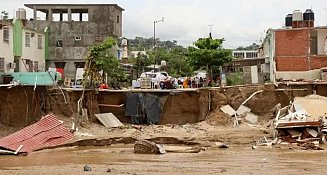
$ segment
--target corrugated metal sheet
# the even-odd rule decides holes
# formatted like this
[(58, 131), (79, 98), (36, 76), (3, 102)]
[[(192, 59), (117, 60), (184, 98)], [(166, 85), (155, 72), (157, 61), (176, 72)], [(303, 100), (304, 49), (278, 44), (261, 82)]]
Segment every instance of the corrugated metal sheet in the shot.
[(44, 116), (41, 120), (10, 135), (1, 139), (0, 140), (0, 146), (8, 149), (15, 150), (21, 145), (24, 147), (19, 152), (30, 152), (42, 148), (51, 146), (55, 146), (66, 142), (72, 138), (73, 138), (73, 134), (52, 114)]

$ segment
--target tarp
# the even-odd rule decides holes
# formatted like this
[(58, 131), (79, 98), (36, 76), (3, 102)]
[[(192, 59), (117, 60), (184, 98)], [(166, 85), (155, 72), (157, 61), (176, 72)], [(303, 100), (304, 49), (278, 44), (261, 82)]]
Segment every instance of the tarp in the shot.
[(33, 150), (37, 150), (41, 148), (54, 146), (62, 144), (73, 138), (73, 134), (69, 130), (69, 129), (64, 126), (62, 122), (57, 119), (53, 114), (45, 115), (41, 120), (14, 133), (1, 139), (0, 140), (0, 147), (6, 148), (12, 150), (17, 150), (21, 144), (24, 147), (18, 152), (32, 152)]
[(135, 124), (143, 124), (143, 121), (146, 116), (147, 122), (146, 120), (147, 124), (157, 124), (160, 122), (162, 111), (163, 106), (160, 100), (160, 97), (147, 93), (130, 93), (126, 95), (127, 97), (126, 103), (125, 116), (131, 116), (132, 118), (132, 123)]

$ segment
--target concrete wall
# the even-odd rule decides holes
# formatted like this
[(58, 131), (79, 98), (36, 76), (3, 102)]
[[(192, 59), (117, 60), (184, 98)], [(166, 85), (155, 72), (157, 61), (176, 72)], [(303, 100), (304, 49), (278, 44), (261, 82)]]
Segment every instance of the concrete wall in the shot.
[[(45, 55), (44, 51), (45, 47), (45, 37), (44, 33), (33, 31), (35, 30), (23, 29), (22, 49), (22, 54), (19, 67), (20, 68), (20, 72), (27, 72), (30, 70), (27, 70), (25, 65), (24, 64), (24, 59), (31, 59), (29, 60), (33, 61), (33, 66), (36, 60), (38, 63), (38, 71), (45, 71)], [(26, 39), (25, 34), (26, 32), (30, 33), (34, 33), (34, 37), (30, 37), (30, 45), (29, 47), (25, 45)], [(38, 48), (38, 36), (40, 36), (42, 37), (42, 41), (41, 48)]]
[(8, 69), (10, 68), (6, 65), (9, 63), (13, 63), (14, 62), (13, 47), (13, 26), (10, 24), (6, 24), (8, 25), (4, 27), (7, 27), (9, 30), (9, 42), (4, 42), (3, 39), (3, 30), (4, 26), (0, 31), (0, 57), (5, 58), (5, 72), (13, 72), (13, 69)]
[(325, 55), (324, 48), (325, 40), (327, 36), (327, 29), (318, 29), (317, 32), (317, 43), (318, 51), (318, 55)]
[(304, 71), (277, 71), (276, 74), (276, 79), (278, 79), (283, 78), (281, 79), (286, 80), (301, 79), (299, 78), (303, 79), (312, 80), (319, 79), (321, 78), (320, 73), (320, 69), (314, 69), (316, 70)]
[[(88, 21), (51, 21), (52, 17), (48, 17), (49, 21), (28, 21), (28, 26), (32, 27), (32, 26), (36, 25), (38, 29), (44, 29), (45, 27), (49, 27), (49, 59), (47, 59), (47, 67), (55, 67), (55, 62), (65, 62), (64, 73), (65, 77), (75, 78), (76, 69), (75, 62), (83, 62), (89, 47), (97, 43), (100, 43), (108, 37), (122, 37), (122, 10), (116, 6), (104, 5), (90, 5), (86, 6), (70, 5), (42, 5), (36, 6), (36, 10), (41, 9), (88, 9)], [(61, 40), (62, 42), (62, 47), (58, 47), (57, 43)], [(80, 40), (76, 40), (75, 37), (80, 37)], [(118, 15), (119, 21), (116, 20)]]

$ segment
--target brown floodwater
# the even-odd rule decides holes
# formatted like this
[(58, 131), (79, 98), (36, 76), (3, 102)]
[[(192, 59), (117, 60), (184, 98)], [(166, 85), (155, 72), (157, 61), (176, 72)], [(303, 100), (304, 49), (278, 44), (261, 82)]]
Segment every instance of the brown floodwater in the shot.
[[(212, 148), (206, 150), (199, 153), (169, 153), (162, 155), (133, 154), (133, 145), (115, 145), (106, 147), (86, 147), (64, 148), (50, 150), (46, 150), (32, 153), (27, 156), (0, 156), (0, 174), (91, 174), (108, 174), (108, 169), (110, 169), (110, 173), (117, 174), (215, 174), (303, 174), (307, 173), (314, 174), (327, 174), (327, 170), (325, 167), (327, 160), (327, 151), (319, 151), (282, 148), (268, 147), (260, 147), (254, 150), (247, 146), (237, 146), (226, 149)], [(83, 167), (86, 163), (92, 167), (92, 172), (84, 172)]]

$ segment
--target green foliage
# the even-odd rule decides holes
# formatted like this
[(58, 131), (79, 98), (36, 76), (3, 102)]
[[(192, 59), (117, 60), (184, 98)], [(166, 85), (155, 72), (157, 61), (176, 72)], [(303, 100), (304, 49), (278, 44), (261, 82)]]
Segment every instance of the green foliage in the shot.
[(254, 43), (253, 44), (245, 47), (241, 46), (240, 45), (237, 49), (236, 47), (236, 50), (255, 50), (259, 49), (260, 46), (258, 44)]
[(116, 45), (116, 41), (114, 38), (108, 37), (104, 42), (99, 45), (94, 46), (89, 49), (89, 53), (86, 59), (86, 70), (84, 76), (84, 83), (86, 83), (92, 86), (103, 81), (103, 77), (101, 73), (99, 72), (103, 71), (103, 73), (108, 75), (109, 79), (114, 82), (118, 82), (126, 80), (126, 76), (118, 61), (116, 57), (113, 56), (111, 48), (115, 45)]
[(168, 74), (174, 77), (186, 76), (190, 76), (192, 73), (192, 67), (189, 65), (188, 60), (186, 53), (187, 53), (187, 49), (186, 49), (182, 47), (175, 47), (177, 48), (170, 49), (160, 48), (156, 48), (155, 52), (153, 51), (149, 51), (148, 54), (151, 59), (152, 60), (156, 59), (156, 63), (158, 64), (163, 60), (167, 62), (167, 67), (163, 68), (164, 70), (168, 72)]
[[(128, 39), (129, 43), (129, 50), (136, 51), (140, 51), (149, 50), (153, 48), (153, 37), (151, 38), (135, 37), (135, 39)], [(170, 41), (160, 41), (159, 38), (156, 38), (156, 44), (157, 48), (171, 49), (174, 48), (179, 47), (183, 47), (179, 45), (178, 45), (176, 40)]]
[(227, 78), (226, 79), (227, 85), (230, 86), (236, 85), (240, 85), (244, 84), (243, 81), (242, 74), (239, 72), (235, 73), (233, 73), (229, 74)]
[(139, 52), (136, 58), (132, 58), (131, 60), (137, 72), (137, 77), (139, 77), (139, 76), (143, 71), (144, 73), (144, 68), (147, 66), (151, 65), (153, 62), (154, 61), (147, 56), (148, 55), (143, 54), (140, 52)]
[(216, 73), (218, 73), (219, 69), (219, 67), (232, 60), (232, 51), (228, 49), (224, 49), (222, 46), (224, 39), (201, 38), (200, 38), (194, 44), (195, 47), (189, 47), (188, 49), (188, 53), (189, 61), (190, 65), (194, 67), (194, 69), (199, 69), (205, 67), (209, 68), (210, 71), (211, 69), (211, 74)]
[(5, 11), (1, 11), (1, 19), (4, 20), (8, 20), (9, 16), (8, 17), (9, 13)]

